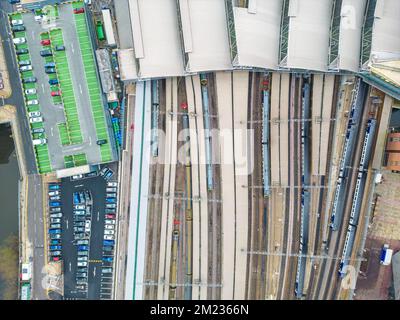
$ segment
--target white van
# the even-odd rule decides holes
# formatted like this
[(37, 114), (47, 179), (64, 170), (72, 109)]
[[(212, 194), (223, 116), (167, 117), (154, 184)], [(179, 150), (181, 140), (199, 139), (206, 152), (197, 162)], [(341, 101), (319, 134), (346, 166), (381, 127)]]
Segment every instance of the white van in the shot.
[(33, 141), (33, 145), (42, 145), (47, 143), (47, 139), (34, 139)]

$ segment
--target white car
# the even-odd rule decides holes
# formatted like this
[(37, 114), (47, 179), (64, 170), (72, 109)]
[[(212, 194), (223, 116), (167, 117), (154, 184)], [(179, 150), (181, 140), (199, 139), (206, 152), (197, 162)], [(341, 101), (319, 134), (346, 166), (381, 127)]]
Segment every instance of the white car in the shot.
[(104, 235), (104, 240), (114, 240), (114, 236), (112, 235)]
[(38, 100), (34, 99), (36, 100), (29, 100), (27, 103), (27, 105), (38, 105), (39, 104)]
[(117, 187), (118, 183), (117, 185), (117, 182), (108, 182), (107, 185), (109, 187)]
[(83, 205), (74, 205), (74, 210), (85, 210), (85, 207), (87, 206)]
[(22, 72), (27, 71), (29, 71), (33, 69), (31, 65), (28, 65), (20, 67), (20, 71)]
[(114, 224), (106, 224), (105, 227), (106, 230), (114, 230)]
[(71, 180), (76, 180), (84, 178), (83, 177), (83, 175), (81, 174), (77, 175), (75, 175), (71, 177)]
[(115, 220), (111, 220), (107, 219), (106, 221), (105, 219), (105, 224), (108, 225), (114, 225), (116, 223)]
[(30, 118), (39, 117), (41, 116), (41, 112), (39, 111), (35, 111), (33, 112), (29, 112), (28, 115)]
[(13, 43), (16, 44), (22, 44), (26, 42), (26, 38), (22, 37), (18, 38), (13, 39)]
[(36, 94), (37, 92), (38, 91), (34, 88), (30, 89), (27, 89), (25, 90), (25, 94), (28, 94), (26, 95), (31, 94)]
[(43, 122), (43, 118), (41, 117), (34, 117), (36, 118), (31, 118), (29, 119), (30, 123), (36, 123)]
[(80, 261), (88, 261), (88, 257), (86, 256), (81, 256), (83, 257), (78, 257), (77, 259), (78, 263)]
[(42, 145), (47, 143), (47, 139), (34, 139), (33, 141), (33, 145)]
[(115, 231), (113, 230), (105, 230), (104, 233), (106, 235), (114, 235), (115, 233)]
[(52, 191), (47, 194), (50, 196), (54, 196), (59, 195), (59, 191)]
[(78, 267), (85, 267), (89, 264), (88, 263), (83, 261), (79, 261), (77, 264)]
[(91, 221), (89, 220), (88, 219), (85, 223), (85, 232), (90, 232), (91, 226)]
[(23, 20), (12, 20), (11, 22), (12, 26), (24, 25), (23, 24)]

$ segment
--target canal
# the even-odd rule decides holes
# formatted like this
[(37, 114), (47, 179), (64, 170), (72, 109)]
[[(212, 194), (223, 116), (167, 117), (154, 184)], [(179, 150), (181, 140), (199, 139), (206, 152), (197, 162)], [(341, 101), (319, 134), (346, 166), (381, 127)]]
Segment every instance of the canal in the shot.
[(18, 271), (18, 227), (19, 222), (18, 215), (18, 186), (20, 175), (14, 143), (11, 134), (11, 127), (7, 124), (0, 124), (0, 300), (7, 299), (17, 299)]

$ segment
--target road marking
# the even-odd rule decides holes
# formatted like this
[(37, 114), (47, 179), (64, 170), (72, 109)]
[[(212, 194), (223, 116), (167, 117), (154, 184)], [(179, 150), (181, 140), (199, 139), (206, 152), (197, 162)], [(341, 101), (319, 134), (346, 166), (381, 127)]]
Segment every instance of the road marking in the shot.
[(100, 214), (98, 210), (97, 215), (97, 221), (99, 221), (99, 220), (100, 216), (99, 218)]
[(72, 263), (70, 261), (69, 266), (69, 270), (71, 273), (72, 269)]
[(70, 221), (66, 220), (66, 229), (69, 229), (69, 222)]
[(43, 93), (45, 93), (45, 90), (43, 82), (42, 85), (41, 83)]
[(96, 275), (96, 267), (94, 267), (93, 273), (93, 277), (97, 276)]
[(53, 127), (51, 127), (51, 136), (54, 136)]
[(82, 96), (83, 93), (82, 88), (80, 83), (79, 85), (79, 89)]
[(75, 188), (76, 188), (84, 186), (83, 184), (79, 184), (81, 185), (76, 185)]
[(71, 48), (73, 55), (75, 53), (73, 43), (71, 43)]
[(35, 31), (32, 31), (32, 39), (35, 40)]

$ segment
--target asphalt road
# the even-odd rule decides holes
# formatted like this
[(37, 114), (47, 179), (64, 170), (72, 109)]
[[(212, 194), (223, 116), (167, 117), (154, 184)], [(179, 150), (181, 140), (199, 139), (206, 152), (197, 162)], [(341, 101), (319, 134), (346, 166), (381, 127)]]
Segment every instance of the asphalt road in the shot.
[[(61, 188), (63, 219), (63, 236), (62, 240), (64, 265), (64, 298), (69, 299), (100, 299), (102, 255), (104, 224), (106, 181), (101, 177), (96, 177), (92, 178), (87, 178), (76, 181), (72, 181), (68, 178), (63, 179)], [(88, 293), (80, 293), (76, 291), (77, 247), (73, 245), (74, 236), (73, 231), (73, 215), (72, 211), (73, 201), (73, 192), (87, 190), (91, 192), (93, 204), (92, 209), (92, 222), (90, 242), (88, 280)]]
[(12, 95), (9, 99), (4, 99), (4, 104), (8, 104), (16, 106), (18, 119), (21, 130), (21, 134), (23, 141), (23, 145), (25, 156), (26, 166), (28, 174), (32, 174), (37, 173), (37, 170), (35, 156), (33, 149), (31, 136), (25, 108), (21, 85), (15, 58), (13, 46), (9, 32), (7, 12), (12, 12), (13, 10), (11, 5), (6, 1), (0, 1), (0, 35), (3, 43), (6, 63), (7, 63), (10, 81), (12, 89)]

